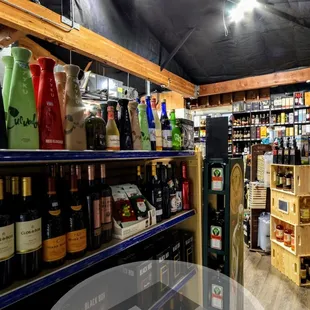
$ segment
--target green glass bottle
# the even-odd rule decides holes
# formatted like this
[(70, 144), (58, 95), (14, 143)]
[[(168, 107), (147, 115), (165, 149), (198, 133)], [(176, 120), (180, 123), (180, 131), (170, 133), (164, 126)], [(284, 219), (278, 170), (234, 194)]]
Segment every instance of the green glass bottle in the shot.
[(3, 87), (2, 92), (4, 107), (5, 115), (5, 119), (7, 119), (7, 115), (9, 102), (9, 95), (11, 84), (12, 73), (13, 69), (14, 59), (12, 56), (4, 56), (3, 55), (2, 60), (5, 66), (3, 82)]
[(12, 47), (12, 54), (14, 58), (14, 64), (11, 82), (8, 111), (7, 124), (7, 129), (9, 149), (39, 149), (39, 137), (35, 98), (31, 75), (29, 67), (29, 60), (31, 56), (31, 51), (27, 49), (19, 47)]
[(170, 119), (171, 129), (173, 130), (175, 128), (176, 124), (176, 122), (175, 109), (172, 109), (170, 115)]
[(181, 131), (179, 125), (180, 125), (179, 120), (176, 120), (175, 125), (172, 131), (172, 149), (175, 150), (181, 150), (182, 142), (182, 138)]
[(147, 118), (146, 109), (147, 107), (145, 103), (142, 103), (138, 105), (139, 115), (139, 122), (141, 130), (141, 135), (142, 149), (145, 150), (151, 150), (151, 146), (149, 132), (148, 122)]

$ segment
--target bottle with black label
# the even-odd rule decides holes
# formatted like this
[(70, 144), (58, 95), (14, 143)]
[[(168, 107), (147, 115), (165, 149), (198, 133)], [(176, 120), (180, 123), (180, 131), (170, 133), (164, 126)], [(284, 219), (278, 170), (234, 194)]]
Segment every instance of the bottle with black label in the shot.
[(283, 157), (284, 153), (283, 138), (281, 137), (279, 146), (278, 155), (278, 164), (283, 164), (284, 160), (284, 155)]
[(289, 169), (287, 169), (285, 175), (284, 174), (285, 182), (283, 186), (283, 189), (286, 190), (290, 191), (292, 189), (292, 185), (291, 183), (292, 179), (292, 175)]
[(3, 288), (11, 284), (13, 280), (13, 263), (15, 251), (14, 223), (12, 212), (12, 208), (6, 204), (4, 200), (3, 179), (0, 179), (0, 234), (1, 238), (0, 249), (0, 275), (1, 273), (0, 282), (0, 288)]
[(176, 175), (176, 165), (174, 162), (172, 165), (172, 171), (173, 177), (176, 193), (176, 204), (177, 212), (179, 212), (183, 210), (183, 206), (182, 191), (182, 185), (179, 179)]
[(41, 269), (42, 255), (42, 226), (41, 215), (32, 197), (31, 182), (31, 177), (22, 177), (22, 200), (16, 213), (16, 261), (16, 274), (21, 277), (26, 278), (31, 277), (39, 273)]
[(284, 161), (283, 159), (284, 164), (290, 164), (290, 141), (289, 137), (288, 137), (285, 144), (284, 151)]
[(169, 187), (167, 183), (167, 168), (165, 165), (161, 165), (161, 176), (162, 194), (162, 202), (163, 214), (163, 218), (166, 219), (170, 218), (171, 214), (170, 195)]
[(177, 211), (176, 198), (176, 193), (174, 181), (171, 164), (168, 164), (167, 169), (167, 183), (169, 188), (170, 212), (171, 216), (172, 216), (176, 215)]

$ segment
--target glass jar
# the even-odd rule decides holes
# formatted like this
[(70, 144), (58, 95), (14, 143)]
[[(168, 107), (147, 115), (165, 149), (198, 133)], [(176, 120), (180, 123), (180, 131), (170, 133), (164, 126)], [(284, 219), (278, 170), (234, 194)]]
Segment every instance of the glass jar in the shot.
[(295, 235), (293, 232), (291, 235), (291, 248), (294, 252), (295, 250)]
[(290, 229), (285, 229), (284, 232), (284, 245), (288, 247), (292, 246), (291, 245), (291, 238), (292, 230)]
[(276, 240), (282, 242), (283, 242), (284, 238), (284, 230), (283, 225), (280, 225), (280, 224), (276, 226)]

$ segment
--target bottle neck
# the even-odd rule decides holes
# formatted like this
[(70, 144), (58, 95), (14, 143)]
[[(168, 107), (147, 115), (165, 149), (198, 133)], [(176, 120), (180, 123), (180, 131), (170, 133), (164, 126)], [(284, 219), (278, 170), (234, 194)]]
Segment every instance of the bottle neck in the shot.
[(49, 177), (48, 180), (48, 195), (54, 195), (56, 194), (55, 183), (55, 178), (53, 177)]
[(31, 179), (27, 177), (25, 177), (24, 179), (23, 177), (22, 184), (22, 194), (24, 198), (27, 197), (28, 197), (32, 196), (31, 187)]
[(167, 116), (166, 105), (165, 101), (164, 103), (163, 101), (161, 104), (162, 112), (162, 114), (165, 116)]
[(15, 195), (19, 195), (19, 178), (17, 177), (12, 177), (12, 195), (17, 196)]
[(186, 179), (187, 177), (187, 172), (186, 167), (184, 164), (182, 167), (182, 175), (183, 179)]

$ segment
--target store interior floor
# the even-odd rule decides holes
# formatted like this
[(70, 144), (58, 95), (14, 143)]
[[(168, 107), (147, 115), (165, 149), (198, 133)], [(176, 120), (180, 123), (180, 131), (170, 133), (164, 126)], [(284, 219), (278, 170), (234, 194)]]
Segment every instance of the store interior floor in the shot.
[(266, 255), (255, 252), (252, 252), (245, 248), (244, 259), (244, 285), (246, 289), (256, 297), (265, 310), (277, 309), (286, 310), (301, 310), (310, 309), (310, 288), (299, 287), (296, 285), (280, 272), (278, 270), (271, 266), (271, 259), (270, 255)]

